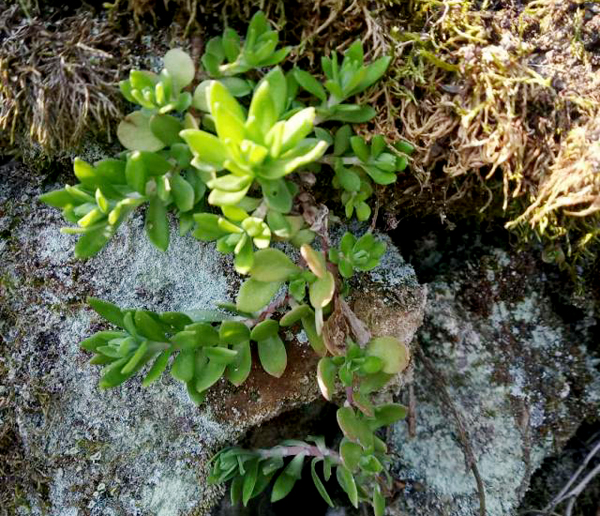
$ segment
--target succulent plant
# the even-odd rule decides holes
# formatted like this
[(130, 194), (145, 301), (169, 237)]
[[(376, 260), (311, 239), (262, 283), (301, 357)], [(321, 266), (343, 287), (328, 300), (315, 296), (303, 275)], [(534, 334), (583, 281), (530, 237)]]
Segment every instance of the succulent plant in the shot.
[[(304, 441), (287, 441), (269, 450), (225, 449), (214, 458), (210, 482), (232, 481), (231, 499), (246, 504), (274, 481), (271, 498), (274, 503), (287, 495), (301, 475), (305, 458), (311, 458), (311, 475), (317, 489), (329, 505), (333, 505), (316, 467), (322, 462), (322, 476), (326, 482), (333, 474), (353, 505), (369, 501), (377, 515), (383, 514), (389, 481), (385, 443), (376, 435), (377, 429), (404, 417), (405, 409), (397, 404), (377, 405), (369, 397), (409, 365), (408, 348), (391, 336), (372, 337), (343, 300), (349, 284), (343, 280), (378, 265), (387, 247), (369, 232), (359, 238), (347, 232), (336, 249), (330, 247), (327, 229), (329, 218), (301, 189), (301, 180), (328, 169), (334, 187), (340, 191), (346, 217), (366, 221), (372, 216), (368, 201), (375, 185), (390, 185), (405, 167), (413, 146), (404, 141), (391, 148), (379, 134), (368, 141), (355, 134), (351, 124), (367, 122), (376, 115), (373, 108), (347, 101), (371, 86), (385, 73), (391, 59), (386, 56), (366, 65), (360, 42), (353, 43), (340, 62), (335, 52), (322, 60), (325, 83), (297, 66), (286, 72), (277, 65), (290, 53), (290, 47), (277, 49), (279, 38), (261, 11), (253, 16), (244, 40), (231, 28), (208, 42), (202, 61), (204, 81), (193, 85), (198, 74), (193, 60), (181, 49), (172, 49), (164, 56), (164, 69), (159, 73), (135, 70), (119, 85), (126, 99), (141, 108), (126, 116), (116, 132), (125, 149), (118, 157), (90, 164), (76, 158), (73, 167), (78, 184), (44, 194), (40, 200), (63, 211), (64, 219), (75, 225), (62, 231), (81, 235), (75, 247), (76, 257), (89, 258), (99, 253), (134, 209), (146, 204), (145, 228), (148, 239), (162, 252), (168, 248), (170, 237), (169, 211), (178, 215), (180, 235), (190, 232), (201, 241), (215, 241), (219, 252), (233, 254), (235, 270), (246, 277), (233, 304), (221, 304), (220, 309), (157, 313), (139, 309), (125, 309), (92, 297), (89, 306), (116, 328), (98, 332), (81, 343), (82, 348), (94, 354), (91, 363), (103, 366), (99, 386), (112, 389), (139, 373), (146, 388), (168, 369), (172, 377), (184, 383), (191, 400), (200, 405), (211, 387), (222, 380), (239, 387), (251, 374), (253, 347), (264, 371), (278, 379), (285, 374), (288, 358), (281, 330), (302, 328), (319, 360), (316, 377), (322, 395), (332, 402), (344, 392), (347, 399), (336, 415), (343, 437), (337, 451), (327, 448), (322, 437), (311, 437)], [(340, 317), (361, 337), (332, 344), (327, 325)], [(290, 245), (300, 250), (290, 254)]]

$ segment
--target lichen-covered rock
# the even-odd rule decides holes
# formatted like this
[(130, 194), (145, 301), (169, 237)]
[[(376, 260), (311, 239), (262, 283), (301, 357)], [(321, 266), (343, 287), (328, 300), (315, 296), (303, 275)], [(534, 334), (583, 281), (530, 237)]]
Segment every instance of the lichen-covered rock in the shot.
[[(36, 197), (52, 185), (42, 185), (42, 178), (32, 178), (23, 167), (11, 162), (0, 167), (0, 259), (2, 264), (0, 309), (1, 363), (9, 364), (0, 382), (11, 399), (9, 416), (15, 418), (24, 461), (43, 471), (44, 484), (25, 492), (21, 502), (31, 505), (31, 514), (41, 514), (44, 509), (57, 516), (94, 515), (145, 515), (177, 516), (190, 513), (204, 514), (222, 494), (222, 489), (205, 485), (207, 459), (220, 447), (235, 440), (250, 427), (319, 396), (315, 375), (317, 359), (303, 334), (288, 333), (288, 368), (280, 380), (269, 376), (256, 364), (249, 379), (238, 389), (221, 381), (209, 394), (206, 405), (198, 409), (188, 398), (184, 386), (166, 375), (145, 390), (136, 378), (117, 388), (101, 392), (97, 387), (99, 368), (87, 365), (88, 355), (79, 349), (79, 342), (106, 324), (86, 306), (85, 297), (91, 295), (112, 301), (121, 306), (163, 311), (213, 308), (218, 301), (232, 301), (240, 281), (229, 260), (218, 253), (212, 243), (201, 243), (190, 237), (178, 237), (174, 230), (168, 253), (158, 252), (145, 237), (141, 214), (136, 215), (97, 256), (85, 262), (73, 258), (74, 237), (58, 232), (64, 224), (59, 211), (42, 205)], [(388, 310), (396, 306), (405, 321), (400, 337), (408, 344), (423, 318), (424, 294), (412, 270), (391, 245), (385, 258), (386, 270), (375, 270), (366, 276), (365, 284), (387, 294)], [(367, 306), (359, 312), (377, 327), (382, 325), (381, 316), (371, 315)]]
[[(416, 422), (413, 436), (406, 423), (394, 425), (391, 446), (395, 454), (396, 477), (405, 488), (393, 506), (393, 515), (426, 516), (503, 516), (515, 514), (533, 473), (544, 457), (561, 447), (585, 417), (600, 415), (600, 375), (588, 347), (593, 343), (594, 314), (581, 310), (560, 310), (559, 294), (529, 254), (511, 255), (497, 249), (488, 249), (483, 257), (438, 275), (430, 285), (424, 325), (418, 334), (422, 349), (415, 374)], [(485, 499), (485, 512), (480, 508)]]

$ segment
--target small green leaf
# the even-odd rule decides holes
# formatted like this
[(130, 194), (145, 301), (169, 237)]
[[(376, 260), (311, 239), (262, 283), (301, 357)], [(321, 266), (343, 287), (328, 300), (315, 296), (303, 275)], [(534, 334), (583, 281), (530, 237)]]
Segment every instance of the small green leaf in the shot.
[(161, 324), (154, 319), (149, 313), (141, 310), (136, 310), (134, 317), (135, 324), (138, 329), (140, 334), (146, 338), (156, 341), (163, 342), (166, 340), (166, 336)]
[(174, 360), (171, 369), (171, 375), (176, 379), (183, 382), (190, 382), (194, 376), (195, 362), (195, 352), (191, 350), (189, 351), (181, 351)]
[(178, 135), (183, 129), (182, 123), (176, 118), (172, 116), (164, 114), (155, 114), (150, 119), (150, 128), (154, 136), (161, 140), (164, 144), (170, 146), (176, 143), (182, 142), (182, 138)]
[(148, 341), (143, 341), (142, 343), (133, 355), (129, 360), (124, 366), (121, 371), (122, 374), (126, 374), (134, 372), (135, 368), (146, 354), (148, 350)]
[(374, 417), (377, 422), (369, 422), (370, 426), (374, 430), (383, 426), (388, 426), (400, 420), (405, 419), (407, 412), (407, 408), (399, 404), (390, 403), (388, 404), (376, 406), (374, 410)]
[(300, 271), (300, 268), (293, 263), (286, 254), (276, 249), (271, 248), (259, 250), (255, 254), (255, 259), (254, 264), (248, 273), (256, 280), (263, 282), (277, 282), (286, 281), (291, 275)]
[(320, 359), (317, 369), (317, 377), (319, 389), (326, 400), (331, 401), (335, 390), (335, 381), (337, 370), (337, 368), (330, 358), (325, 357)]
[(250, 336), (250, 332), (247, 326), (241, 322), (235, 321), (223, 321), (219, 329), (219, 337), (221, 342), (229, 344), (238, 344), (249, 340)]
[(290, 326), (301, 320), (302, 318), (307, 317), (314, 316), (314, 313), (310, 307), (306, 304), (302, 304), (297, 306), (293, 308), (283, 316), (279, 322), (282, 327)]
[(140, 111), (135, 111), (124, 118), (120, 123), (117, 129), (117, 136), (122, 145), (129, 150), (141, 150), (153, 152), (163, 149), (165, 145), (163, 141), (155, 136), (150, 127), (150, 116)]
[(74, 251), (75, 257), (82, 259), (83, 258), (88, 258), (98, 253), (108, 242), (112, 236), (112, 229), (108, 226), (104, 225), (95, 229), (90, 228), (80, 237), (75, 246)]
[(246, 506), (252, 495), (256, 482), (258, 474), (258, 459), (253, 459), (247, 467), (246, 474), (245, 472), (242, 493), (243, 491), (243, 498), (242, 496), (243, 505)]
[(180, 49), (176, 48), (168, 51), (164, 57), (164, 66), (177, 85), (179, 89), (183, 88), (193, 81), (195, 74), (195, 69), (194, 64), (191, 58), (187, 53)]
[(186, 382), (186, 387), (188, 395), (195, 405), (199, 406), (202, 405), (205, 400), (206, 396), (206, 392), (198, 392), (196, 389), (196, 385), (193, 379), (190, 381)]
[(334, 505), (316, 471), (316, 465), (320, 459), (314, 458), (311, 463), (311, 475), (316, 488), (322, 497), (330, 507), (334, 507)]
[(348, 125), (342, 125), (336, 132), (334, 140), (334, 156), (342, 156), (350, 147), (350, 139), (352, 135), (352, 128)]
[(293, 72), (296, 80), (301, 87), (319, 99), (324, 102), (327, 100), (327, 94), (325, 90), (321, 84), (309, 73), (298, 68), (294, 68)]
[(76, 202), (74, 197), (65, 189), (59, 189), (44, 194), (38, 197), (39, 200), (50, 206), (57, 208), (63, 208), (70, 204), (72, 204)]
[(385, 500), (381, 492), (380, 486), (376, 484), (373, 490), (373, 494), (372, 503), (374, 511), (374, 516), (384, 516), (385, 508)]
[(266, 306), (281, 286), (281, 282), (261, 282), (251, 278), (243, 283), (238, 293), (236, 304), (239, 311), (252, 313), (257, 311)]
[(222, 377), (225, 371), (226, 364), (212, 360), (211, 360), (201, 369), (196, 371), (196, 389), (198, 392), (202, 392), (208, 389)]
[(293, 197), (284, 179), (278, 179), (272, 180), (261, 178), (259, 180), (265, 200), (269, 208), (280, 213), (287, 213), (292, 210), (293, 201)]
[(317, 355), (321, 356), (325, 356), (327, 353), (327, 349), (323, 340), (323, 338), (317, 331), (314, 315), (302, 318), (302, 322), (304, 330), (307, 335), (310, 344), (313, 349)]
[(410, 155), (414, 152), (415, 148), (413, 145), (406, 141), (402, 140), (400, 140), (394, 144), (394, 146), (397, 150), (406, 154)]
[(148, 209), (146, 213), (145, 226), (146, 233), (149, 239), (155, 247), (164, 252), (167, 250), (169, 243), (169, 225), (166, 208), (163, 202), (156, 196), (151, 198)]
[(187, 330), (185, 331), (181, 331), (172, 336), (170, 340), (176, 347), (182, 350), (187, 351), (195, 350), (203, 344), (201, 340), (196, 332), (191, 330)]
[(327, 115), (327, 120), (332, 120), (350, 123), (363, 123), (367, 122), (376, 116), (376, 111), (371, 106), (359, 106), (352, 104), (340, 104), (333, 107)]
[(382, 371), (388, 374), (395, 374), (400, 372), (408, 367), (410, 356), (407, 346), (394, 337), (387, 337), (377, 337), (371, 340), (367, 345), (366, 352), (368, 356), (374, 356), (380, 358), (384, 364)]
[(357, 470), (359, 462), (363, 455), (363, 450), (361, 446), (353, 442), (343, 439), (340, 448), (340, 454), (344, 463), (344, 464), (349, 471), (353, 472)]
[(271, 503), (276, 502), (286, 497), (292, 489), (297, 479), (291, 476), (287, 475), (284, 470), (278, 477), (273, 486), (271, 497)]
[(174, 174), (171, 178), (172, 193), (177, 207), (182, 213), (190, 210), (193, 208), (195, 200), (194, 187), (178, 174)]
[(358, 158), (364, 163), (368, 162), (370, 158), (370, 152), (369, 148), (363, 139), (359, 136), (352, 136), (350, 139), (352, 149)]
[(193, 234), (194, 237), (200, 240), (207, 241), (215, 240), (227, 234), (227, 233), (219, 227), (219, 218), (217, 215), (206, 213), (194, 214), (194, 218), (197, 224), (197, 227)]
[(255, 341), (259, 341), (267, 339), (273, 337), (277, 336), (279, 329), (279, 323), (272, 319), (267, 319), (259, 323), (253, 328), (250, 334), (250, 338)]
[(239, 121), (244, 122), (245, 118), (244, 112), (241, 106), (225, 86), (218, 81), (212, 81), (207, 90), (207, 98), (211, 114), (214, 115), (218, 104), (233, 117), (237, 118)]
[(144, 388), (159, 378), (165, 370), (167, 366), (169, 358), (172, 352), (172, 349), (167, 349), (160, 354), (156, 359), (151, 368), (141, 383)]
[(346, 492), (348, 496), (350, 501), (355, 508), (358, 508), (358, 493), (356, 485), (354, 478), (352, 474), (348, 469), (341, 465), (337, 467), (336, 473), (338, 482), (341, 488)]
[(99, 346), (107, 345), (107, 342), (114, 339), (126, 337), (127, 335), (126, 333), (118, 331), (101, 331), (86, 339), (80, 342), (80, 347), (85, 350), (95, 352)]
[(252, 364), (250, 344), (249, 341), (244, 341), (232, 345), (232, 349), (237, 352), (236, 359), (228, 365), (225, 373), (227, 378), (233, 385), (238, 386), (242, 384), (246, 380), (250, 373)]
[(244, 477), (240, 476), (236, 476), (233, 480), (231, 484), (230, 491), (230, 495), (231, 505), (234, 506), (238, 504), (241, 500), (242, 496), (242, 488), (244, 481)]
[(216, 347), (207, 347), (203, 350), (205, 355), (212, 361), (223, 364), (228, 365), (236, 361), (237, 355), (237, 350), (229, 349), (225, 347), (218, 346)]
[(269, 131), (277, 121), (277, 114), (276, 107), (271, 97), (270, 84), (266, 81), (260, 83), (255, 91), (249, 108), (247, 121), (245, 126), (252, 140), (258, 143), (264, 143), (265, 137)]
[(134, 372), (124, 373), (120, 372), (122, 368), (129, 360), (128, 356), (111, 363), (105, 371), (99, 383), (99, 389), (105, 389), (115, 387), (123, 383), (134, 374)]
[(284, 343), (278, 335), (259, 341), (258, 344), (259, 357), (263, 368), (268, 374), (278, 378), (282, 375), (286, 368), (287, 362), (287, 355)]
[(323, 278), (319, 278), (309, 286), (309, 298), (312, 306), (317, 309), (320, 308), (324, 308), (332, 299), (335, 292), (335, 279), (331, 272), (327, 271)]
[(123, 317), (124, 315), (120, 308), (114, 304), (94, 297), (88, 297), (87, 302), (95, 312), (96, 312), (102, 317), (112, 323), (124, 329)]
[(316, 115), (315, 109), (311, 107), (302, 110), (296, 113), (285, 122), (283, 135), (281, 152), (284, 153), (289, 150), (293, 149), (306, 137), (312, 132), (314, 120)]
[(365, 77), (359, 84), (349, 95), (354, 95), (364, 90), (373, 84), (381, 78), (386, 71), (391, 61), (391, 56), (384, 56), (372, 63), (367, 67), (367, 72)]
[(303, 244), (300, 250), (303, 257), (311, 271), (319, 278), (325, 277), (327, 272), (326, 266), (325, 259), (322, 252), (315, 251), (309, 244)]
[(362, 165), (362, 167), (368, 175), (372, 178), (374, 182), (378, 184), (385, 185), (391, 184), (395, 182), (397, 178), (396, 174), (392, 172), (387, 172), (382, 170), (376, 166), (370, 165)]
[(223, 164), (228, 158), (227, 150), (219, 138), (214, 135), (204, 131), (195, 129), (186, 129), (180, 132), (180, 136), (184, 139), (191, 149), (194, 154), (203, 162), (207, 163), (218, 170), (223, 169)]

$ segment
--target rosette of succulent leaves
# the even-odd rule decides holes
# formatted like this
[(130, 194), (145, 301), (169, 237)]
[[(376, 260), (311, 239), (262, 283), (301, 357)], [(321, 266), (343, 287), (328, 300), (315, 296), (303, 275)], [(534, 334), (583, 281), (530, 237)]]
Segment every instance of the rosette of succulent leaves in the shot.
[[(374, 405), (369, 397), (409, 365), (408, 349), (394, 337), (373, 337), (343, 300), (353, 273), (375, 268), (386, 249), (369, 231), (359, 238), (347, 232), (337, 248), (331, 247), (327, 232), (327, 209), (317, 205), (303, 185), (314, 182), (315, 174), (325, 175), (339, 192), (346, 217), (366, 221), (371, 217), (370, 199), (374, 184), (385, 185), (395, 182), (397, 173), (405, 168), (412, 147), (404, 141), (391, 148), (380, 135), (367, 142), (353, 132), (353, 125), (370, 121), (376, 110), (349, 100), (373, 85), (385, 72), (391, 59), (384, 56), (366, 65), (360, 41), (350, 46), (341, 58), (335, 52), (322, 60), (324, 82), (302, 69), (279, 67), (292, 48), (277, 49), (279, 38), (261, 11), (252, 18), (244, 40), (231, 28), (208, 42), (199, 75), (206, 79), (193, 86), (197, 73), (193, 60), (181, 49), (168, 51), (161, 73), (134, 70), (119, 86), (127, 100), (140, 106), (120, 123), (116, 134), (126, 150), (114, 158), (91, 164), (76, 158), (73, 171), (80, 183), (41, 195), (41, 201), (63, 210), (64, 218), (76, 226), (63, 228), (64, 233), (81, 235), (75, 247), (75, 256), (88, 259), (100, 251), (134, 210), (146, 203), (145, 230), (150, 241), (163, 252), (169, 247), (169, 211), (179, 218), (179, 232), (204, 241), (215, 241), (219, 252), (233, 254), (236, 272), (248, 277), (241, 286), (235, 304), (221, 304), (221, 310), (155, 313), (140, 309), (122, 309), (103, 300), (89, 298), (90, 307), (119, 329), (100, 331), (80, 344), (94, 355), (90, 363), (104, 366), (99, 386), (111, 389), (142, 371), (144, 387), (158, 378), (168, 367), (173, 378), (185, 383), (191, 400), (200, 405), (208, 389), (223, 377), (237, 387), (250, 375), (253, 345), (266, 373), (280, 378), (287, 366), (286, 346), (278, 334), (282, 327), (302, 327), (319, 359), (316, 378), (324, 398), (345, 402), (336, 414), (343, 437), (336, 450), (327, 447), (321, 437), (310, 437), (305, 441), (287, 441), (271, 449), (246, 450), (234, 447), (221, 451), (214, 459), (210, 482), (232, 481), (231, 500), (246, 503), (265, 489), (275, 477), (271, 498), (274, 502), (286, 496), (302, 473), (304, 459), (311, 461), (311, 474), (316, 487), (328, 504), (333, 505), (316, 467), (321, 462), (325, 482), (333, 473), (353, 505), (368, 500), (380, 516), (392, 481), (387, 471), (386, 447), (377, 430), (404, 417), (406, 409), (398, 404)], [(271, 247), (272, 242), (286, 242), (301, 249), (297, 264), (280, 249)], [(344, 318), (346, 333), (340, 340), (339, 331), (328, 331), (331, 322)], [(317, 237), (321, 251), (310, 245)]]

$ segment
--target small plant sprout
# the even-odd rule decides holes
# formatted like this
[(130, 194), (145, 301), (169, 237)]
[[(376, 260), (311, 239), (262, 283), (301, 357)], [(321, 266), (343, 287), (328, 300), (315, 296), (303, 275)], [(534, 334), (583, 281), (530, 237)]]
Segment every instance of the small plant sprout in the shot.
[[(316, 488), (329, 505), (334, 505), (324, 485), (333, 475), (353, 505), (370, 502), (376, 515), (382, 515), (391, 486), (386, 447), (377, 430), (405, 417), (405, 408), (396, 404), (378, 404), (371, 398), (409, 364), (408, 348), (394, 337), (373, 337), (344, 300), (352, 275), (378, 267), (387, 246), (368, 231), (358, 238), (348, 231), (335, 248), (329, 243), (327, 212), (315, 223), (319, 208), (307, 193), (302, 179), (310, 176), (337, 189), (346, 217), (366, 221), (372, 216), (368, 201), (377, 185), (390, 185), (407, 165), (413, 146), (403, 141), (390, 148), (381, 134), (367, 140), (355, 134), (353, 124), (366, 123), (375, 116), (374, 108), (351, 102), (354, 97), (376, 83), (391, 62), (388, 56), (367, 64), (358, 40), (339, 58), (335, 52), (322, 59), (323, 81), (298, 67), (286, 68), (284, 61), (291, 48), (278, 48), (279, 36), (260, 11), (252, 18), (244, 40), (232, 28), (208, 42), (200, 71), (184, 50), (173, 49), (164, 56), (164, 69), (158, 73), (133, 70), (119, 86), (126, 99), (138, 107), (121, 122), (116, 133), (125, 150), (116, 157), (91, 164), (76, 158), (74, 170), (78, 183), (42, 195), (40, 200), (63, 211), (64, 220), (73, 224), (62, 231), (80, 236), (75, 246), (76, 258), (90, 258), (99, 253), (134, 210), (145, 205), (145, 233), (155, 247), (165, 252), (170, 241), (170, 212), (178, 218), (180, 235), (190, 233), (200, 241), (214, 241), (219, 252), (233, 255), (235, 270), (245, 277), (234, 304), (221, 304), (220, 309), (160, 313), (118, 306), (95, 298), (88, 298), (89, 306), (116, 328), (99, 332), (80, 343), (82, 348), (94, 354), (90, 363), (102, 366), (99, 388), (113, 388), (139, 374), (145, 388), (168, 370), (172, 377), (185, 384), (190, 398), (201, 405), (209, 389), (222, 378), (240, 387), (251, 373), (253, 348), (264, 371), (278, 379), (285, 373), (289, 360), (281, 329), (303, 329), (320, 360), (315, 375), (322, 395), (331, 402), (345, 400), (336, 417), (344, 438), (332, 449), (319, 437), (307, 437), (306, 441), (286, 441), (271, 449), (246, 450), (236, 447), (223, 450), (213, 458), (210, 483), (231, 482), (231, 501), (246, 504), (272, 484), (271, 501), (283, 499), (301, 476), (306, 460)], [(329, 322), (338, 317), (347, 319), (348, 334), (334, 342)]]

